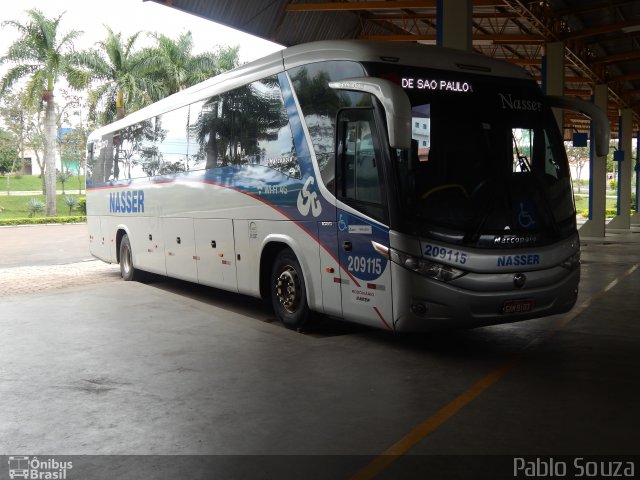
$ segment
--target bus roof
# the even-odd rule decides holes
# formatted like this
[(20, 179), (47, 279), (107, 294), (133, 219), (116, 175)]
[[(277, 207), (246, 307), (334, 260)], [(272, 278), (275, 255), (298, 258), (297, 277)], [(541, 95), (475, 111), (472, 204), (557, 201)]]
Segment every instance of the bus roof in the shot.
[(211, 78), (128, 115), (124, 118), (109, 125), (99, 128), (90, 135), (89, 142), (99, 138), (105, 133), (128, 126), (175, 109), (207, 98), (295, 67), (317, 62), (333, 60), (347, 60), (363, 62), (380, 62), (395, 65), (404, 65), (519, 79), (531, 79), (528, 73), (518, 66), (470, 52), (440, 47), (430, 46), (413, 43), (360, 41), (356, 40), (331, 40), (301, 44), (284, 49)]

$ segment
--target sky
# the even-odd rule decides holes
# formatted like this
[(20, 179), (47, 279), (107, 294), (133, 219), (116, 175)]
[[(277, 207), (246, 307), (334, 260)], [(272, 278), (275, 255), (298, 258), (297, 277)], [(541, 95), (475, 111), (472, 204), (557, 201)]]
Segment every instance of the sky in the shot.
[[(259, 58), (282, 48), (276, 44), (249, 35), (192, 15), (150, 1), (134, 0), (108, 0), (104, 1), (86, 0), (3, 0), (0, 10), (0, 22), (8, 20), (26, 20), (25, 10), (37, 8), (49, 17), (56, 17), (65, 11), (61, 23), (61, 31), (80, 30), (85, 33), (75, 42), (78, 49), (88, 48), (106, 37), (106, 30), (103, 25), (108, 25), (115, 32), (122, 32), (124, 39), (138, 31), (159, 32), (176, 39), (179, 34), (191, 30), (194, 40), (194, 52), (215, 51), (217, 46), (230, 45), (240, 45), (240, 59), (242, 63)], [(11, 27), (5, 26), (0, 29), (0, 55), (4, 55), (8, 46), (17, 38), (17, 31)], [(141, 37), (139, 47), (144, 45)]]

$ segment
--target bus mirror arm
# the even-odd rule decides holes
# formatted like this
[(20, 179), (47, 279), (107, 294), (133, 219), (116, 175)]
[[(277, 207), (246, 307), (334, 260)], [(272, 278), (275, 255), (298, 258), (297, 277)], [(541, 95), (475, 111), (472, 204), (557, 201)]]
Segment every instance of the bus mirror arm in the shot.
[(411, 146), (411, 107), (410, 102), (406, 94), (402, 88), (396, 84), (384, 79), (373, 77), (356, 77), (328, 83), (331, 89), (365, 92), (374, 95), (380, 102), (384, 108), (389, 138), (389, 144), (391, 148), (404, 149), (409, 149)]
[(607, 114), (598, 106), (590, 102), (579, 99), (560, 96), (554, 96), (548, 95), (547, 98), (549, 106), (557, 108), (567, 109), (581, 113), (590, 117), (592, 122), (596, 156), (606, 156), (609, 150), (610, 126)]

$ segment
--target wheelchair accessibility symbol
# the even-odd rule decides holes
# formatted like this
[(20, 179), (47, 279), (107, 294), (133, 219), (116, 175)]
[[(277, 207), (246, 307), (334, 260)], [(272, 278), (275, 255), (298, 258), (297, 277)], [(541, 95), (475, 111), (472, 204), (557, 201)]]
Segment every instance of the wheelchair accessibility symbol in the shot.
[(518, 221), (519, 225), (523, 228), (532, 228), (536, 223), (534, 218), (530, 210), (526, 207), (524, 202), (520, 202), (519, 207), (520, 209), (518, 215)]
[(348, 230), (348, 224), (345, 220), (342, 213), (341, 215), (340, 213), (339, 218), (338, 225), (339, 231), (343, 232)]

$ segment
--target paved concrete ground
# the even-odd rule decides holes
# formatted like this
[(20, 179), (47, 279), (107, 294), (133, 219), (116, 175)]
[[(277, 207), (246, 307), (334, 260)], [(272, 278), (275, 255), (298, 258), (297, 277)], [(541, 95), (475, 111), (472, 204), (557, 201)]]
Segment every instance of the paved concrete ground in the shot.
[[(49, 267), (58, 289), (10, 291), (8, 285), (37, 284), (48, 269), (31, 270), (27, 267), (0, 268), (0, 279), (13, 278), (0, 284), (0, 455), (218, 455), (205, 457), (73, 457), (77, 468), (68, 478), (186, 478), (195, 469), (198, 478), (314, 478), (404, 478), (409, 470), (423, 478), (478, 478), (478, 465), (497, 462), (489, 472), (493, 478), (513, 478), (513, 456), (640, 455), (640, 422), (638, 368), (640, 364), (640, 233), (583, 240), (583, 277), (578, 305), (569, 314), (502, 326), (427, 336), (394, 336), (384, 332), (342, 325), (323, 318), (305, 335), (289, 331), (272, 322), (270, 313), (256, 300), (162, 278), (146, 284), (117, 281), (117, 267), (90, 261)], [(82, 273), (83, 282), (70, 281), (65, 269)], [(463, 457), (459, 455), (502, 455), (506, 457)], [(0, 230), (0, 244), (4, 244), (6, 230)], [(424, 462), (436, 462), (425, 470)]]
[(13, 227), (0, 227), (0, 268), (24, 266), (42, 266), (71, 264), (93, 259), (88, 250), (88, 233), (86, 224), (62, 224), (58, 225), (36, 225)]

